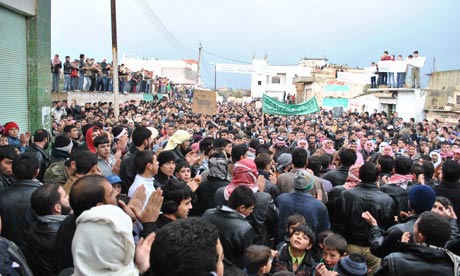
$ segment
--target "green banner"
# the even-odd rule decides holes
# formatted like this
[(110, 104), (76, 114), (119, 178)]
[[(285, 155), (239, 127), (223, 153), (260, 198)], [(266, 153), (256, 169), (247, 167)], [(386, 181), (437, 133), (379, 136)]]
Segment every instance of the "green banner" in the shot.
[(264, 94), (263, 97), (263, 105), (262, 112), (268, 114), (289, 116), (302, 115), (318, 112), (320, 110), (317, 101), (315, 97), (303, 103), (299, 104), (286, 104), (282, 102), (276, 100)]

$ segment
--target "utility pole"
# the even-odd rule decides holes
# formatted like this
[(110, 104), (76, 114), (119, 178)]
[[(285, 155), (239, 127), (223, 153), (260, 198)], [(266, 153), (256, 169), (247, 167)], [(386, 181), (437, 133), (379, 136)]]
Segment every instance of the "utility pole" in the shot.
[(117, 36), (116, 13), (116, 0), (111, 0), (111, 21), (112, 43), (112, 73), (113, 88), (114, 102), (114, 114), (116, 119), (118, 120), (119, 114), (119, 89), (118, 66), (118, 59)]
[(199, 50), (198, 58), (197, 71), (197, 87), (199, 86), (200, 74), (200, 67), (201, 57), (202, 45), (200, 41)]
[(217, 70), (216, 66), (218, 65), (214, 64), (215, 73), (214, 76), (214, 91), (217, 92), (217, 81), (216, 83), (217, 79), (217, 73), (216, 69)]

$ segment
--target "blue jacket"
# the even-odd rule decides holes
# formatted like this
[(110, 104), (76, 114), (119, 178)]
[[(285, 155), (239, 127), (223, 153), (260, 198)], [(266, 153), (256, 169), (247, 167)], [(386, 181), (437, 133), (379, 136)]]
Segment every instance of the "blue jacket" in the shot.
[(329, 217), (327, 207), (321, 202), (308, 193), (299, 192), (295, 190), (294, 192), (281, 194), (277, 197), (276, 202), (279, 212), (278, 229), (277, 242), (283, 241), (286, 234), (286, 227), (287, 219), (290, 215), (297, 214), (303, 215), (306, 219), (307, 225), (317, 234), (325, 230), (330, 229)]

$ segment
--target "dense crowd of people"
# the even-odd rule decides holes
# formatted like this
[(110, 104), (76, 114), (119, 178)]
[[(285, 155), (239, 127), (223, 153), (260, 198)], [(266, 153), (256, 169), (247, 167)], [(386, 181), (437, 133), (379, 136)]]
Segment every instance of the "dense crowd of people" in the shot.
[[(85, 57), (85, 54), (80, 54), (79, 59), (72, 60), (70, 56), (66, 56), (63, 63), (57, 53), (51, 61), (52, 87), (52, 92), (59, 92), (61, 87), (59, 82), (63, 74), (63, 83), (62, 90), (65, 92), (71, 91), (98, 92), (113, 92), (113, 71), (112, 64), (108, 62), (105, 57), (101, 61), (97, 61), (93, 58)], [(192, 97), (193, 89), (191, 86), (177, 85), (171, 80), (166, 77), (154, 76), (154, 72), (142, 69), (138, 71), (133, 71), (122, 63), (118, 68), (119, 91), (123, 93), (134, 93), (167, 94), (171, 97)]]
[[(3, 122), (0, 143), (0, 275), (279, 275), (454, 275), (460, 260), (458, 217), (460, 213), (460, 151), (459, 126), (433, 121), (402, 120), (397, 113), (349, 111), (337, 119), (326, 109), (314, 114), (287, 117), (263, 114), (254, 101), (244, 104), (232, 102), (217, 104), (216, 115), (194, 114), (188, 100), (165, 97), (151, 102), (126, 102), (117, 107), (105, 102), (89, 103), (57, 101), (52, 108), (53, 130), (37, 129), (32, 134), (21, 132), (21, 126), (14, 122)], [(120, 108), (119, 118), (115, 117), (113, 108)]]

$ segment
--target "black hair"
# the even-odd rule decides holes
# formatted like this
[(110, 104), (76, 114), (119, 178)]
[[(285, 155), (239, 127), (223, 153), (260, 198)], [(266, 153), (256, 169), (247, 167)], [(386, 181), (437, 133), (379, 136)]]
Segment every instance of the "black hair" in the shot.
[(231, 144), (231, 141), (227, 139), (218, 139), (214, 140), (214, 147), (220, 147), (224, 148), (225, 147), (229, 144)]
[(294, 167), (299, 168), (304, 168), (307, 164), (308, 154), (306, 150), (302, 148), (295, 148), (292, 152), (292, 163)]
[(291, 227), (293, 225), (297, 224), (302, 225), (306, 224), (306, 220), (305, 216), (304, 216), (300, 214), (293, 214), (293, 215), (288, 216), (286, 224), (287, 228)]
[(452, 160), (446, 160), (443, 165), (442, 168), (443, 179), (448, 182), (455, 182), (459, 180), (460, 176), (460, 164)]
[(248, 147), (244, 144), (240, 144), (232, 147), (231, 156), (233, 164), (234, 163), (238, 162), (242, 156), (243, 156), (247, 153), (248, 149)]
[(0, 161), (1, 161), (6, 158), (7, 159), (13, 160), (18, 156), (15, 149), (12, 145), (2, 145), (4, 146), (0, 146)]
[(68, 125), (64, 127), (63, 131), (67, 133), (70, 132), (71, 132), (72, 129), (77, 128), (75, 125)]
[(74, 153), (72, 153), (73, 159), (75, 161), (76, 165), (76, 173), (81, 174), (86, 174), (90, 172), (93, 167), (97, 165), (97, 155), (91, 152), (87, 151), (77, 151)]
[(34, 211), (36, 215), (41, 216), (49, 215), (53, 215), (53, 211), (54, 205), (60, 202), (60, 198), (61, 196), (59, 192), (60, 184), (54, 183), (49, 184), (45, 184), (39, 187), (32, 193), (31, 198), (31, 206)]
[(182, 160), (176, 163), (175, 172), (176, 173), (181, 172), (179, 171), (183, 168), (187, 168), (191, 169), (191, 167), (186, 161), (182, 161)]
[(259, 153), (254, 160), (255, 163), (257, 167), (257, 169), (261, 170), (265, 170), (265, 169), (272, 161), (272, 159), (270, 155), (266, 153)]
[(417, 163), (416, 163), (414, 164), (413, 164), (411, 168), (410, 173), (415, 175), (415, 176), (416, 182), (419, 176), (420, 175), (424, 175), (424, 170), (423, 166)]
[(437, 196), (435, 200), (436, 201), (442, 204), (444, 208), (448, 208), (449, 206), (453, 206), (452, 205), (451, 201), (447, 198), (443, 196)]
[(216, 270), (216, 265), (218, 258), (216, 247), (218, 239), (218, 232), (214, 225), (200, 218), (189, 218), (185, 220), (177, 220), (167, 224), (158, 231), (150, 252), (150, 269), (153, 276), (180, 276), (184, 275), (193, 276), (202, 276), (209, 275)]
[(261, 153), (266, 153), (270, 155), (274, 154), (270, 151), (270, 146), (267, 144), (259, 144), (261, 145), (257, 146), (255, 154), (256, 154), (256, 156), (260, 154)]
[(364, 162), (364, 163), (359, 169), (359, 177), (363, 183), (370, 183), (375, 182), (378, 178), (379, 173), (376, 165), (372, 162)]
[(393, 168), (394, 160), (391, 156), (385, 155), (381, 155), (378, 160), (377, 162), (380, 166), (380, 172), (383, 173), (391, 173)]
[(319, 174), (321, 170), (322, 165), (322, 161), (320, 157), (318, 156), (310, 156), (308, 159), (308, 163), (307, 168), (313, 171), (315, 176), (319, 176)]
[[(193, 193), (190, 187), (186, 184), (177, 179), (169, 179), (163, 184), (161, 188), (163, 191), (163, 196), (164, 200), (161, 211), (166, 214), (173, 214), (177, 212), (177, 206), (181, 205), (182, 200), (188, 199), (192, 197)], [(171, 208), (171, 203), (175, 204), (175, 208)]]
[(34, 136), (34, 142), (43, 142), (47, 137), (49, 140), (49, 132), (47, 130), (43, 129), (39, 129), (35, 131)]
[(300, 225), (294, 228), (294, 231), (290, 234), (290, 238), (296, 232), (300, 232), (306, 235), (310, 240), (310, 244), (313, 245), (316, 243), (316, 236), (312, 229), (308, 226), (305, 223), (304, 225)]
[(334, 250), (338, 251), (341, 256), (346, 252), (347, 244), (347, 242), (345, 238), (339, 234), (333, 234), (326, 237), (323, 242), (324, 246), (326, 246), (331, 249)]
[(89, 175), (78, 179), (76, 181), (72, 186), (69, 196), (69, 200), (76, 217), (78, 217), (81, 213), (94, 207), (99, 203), (105, 203), (105, 192), (104, 188), (103, 183), (108, 181), (104, 176), (100, 175)]
[(103, 135), (95, 137), (93, 142), (94, 144), (94, 148), (95, 146), (96, 150), (99, 145), (108, 144), (110, 142), (107, 136)]
[(248, 208), (255, 205), (256, 201), (256, 198), (253, 191), (248, 187), (244, 185), (239, 185), (234, 189), (229, 198), (228, 203), (228, 207), (236, 210), (239, 206), (243, 205), (244, 207)]
[(407, 157), (401, 156), (397, 156), (399, 157), (396, 157), (394, 164), (395, 173), (397, 174), (406, 175), (410, 174), (412, 165), (413, 163), (411, 159)]
[(135, 154), (134, 161), (134, 166), (136, 170), (136, 173), (141, 174), (145, 172), (146, 165), (153, 162), (153, 158), (154, 154), (152, 151), (148, 150), (143, 150), (145, 151), (139, 151)]
[(260, 270), (263, 266), (267, 265), (268, 262), (271, 257), (271, 251), (269, 247), (262, 245), (252, 245), (248, 247), (247, 247), (244, 252), (244, 258), (243, 256), (245, 266), (247, 273), (257, 275)]
[(356, 161), (357, 159), (357, 155), (355, 150), (351, 149), (344, 149), (340, 151), (339, 152), (339, 156), (341, 165), (345, 166), (349, 166), (353, 165)]
[(426, 211), (421, 214), (418, 219), (416, 223), (417, 224), (419, 233), (423, 234), (425, 239), (425, 243), (429, 245), (433, 245), (439, 247), (444, 247), (446, 243), (450, 238), (451, 234), (451, 229), (449, 221), (445, 218), (431, 211)]
[(213, 146), (214, 139), (210, 137), (207, 137), (205, 138), (199, 142), (199, 148), (201, 152), (205, 152), (208, 148), (212, 148)]
[(131, 136), (133, 145), (136, 147), (140, 147), (144, 142), (147, 138), (148, 140), (152, 134), (152, 133), (148, 128), (141, 126), (137, 126), (133, 131)]
[(260, 143), (259, 139), (255, 138), (254, 138), (250, 140), (249, 143), (249, 147), (253, 149), (256, 149), (260, 144)]
[(331, 156), (330, 156), (327, 154), (323, 154), (320, 156), (322, 169), (323, 171), (327, 169), (328, 169), (329, 165), (331, 164), (332, 160)]
[(20, 179), (28, 179), (30, 180), (35, 178), (38, 170), (39, 168), (39, 162), (35, 154), (26, 152), (20, 155), (13, 159), (13, 161), (12, 168), (14, 177), (19, 180)]

